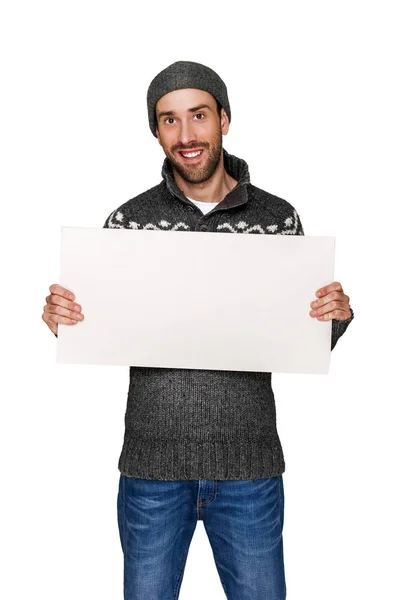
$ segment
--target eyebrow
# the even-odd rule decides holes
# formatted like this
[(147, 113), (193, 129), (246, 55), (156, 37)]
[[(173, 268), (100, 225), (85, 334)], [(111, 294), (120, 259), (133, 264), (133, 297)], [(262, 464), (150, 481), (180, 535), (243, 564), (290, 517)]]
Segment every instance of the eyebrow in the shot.
[[(206, 104), (204, 104), (188, 109), (188, 112), (194, 113), (202, 109), (206, 108), (210, 110), (211, 110), (211, 107), (210, 106)], [(164, 116), (174, 116), (176, 112), (172, 111), (165, 111), (159, 113), (158, 118), (160, 118)]]

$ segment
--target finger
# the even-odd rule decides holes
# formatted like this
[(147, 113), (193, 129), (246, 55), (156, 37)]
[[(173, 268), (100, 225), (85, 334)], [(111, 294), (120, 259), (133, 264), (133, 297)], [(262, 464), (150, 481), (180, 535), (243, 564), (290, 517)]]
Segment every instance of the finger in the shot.
[(67, 317), (72, 320), (79, 321), (83, 321), (84, 317), (83, 313), (72, 310), (68, 310), (68, 309), (61, 306), (52, 304), (49, 304), (44, 307), (44, 311), (50, 315), (58, 315)]
[(82, 306), (77, 303), (70, 300), (65, 299), (63, 296), (61, 296), (54, 294), (50, 294), (46, 299), (47, 304), (51, 306), (54, 305), (61, 306), (67, 308), (67, 309), (79, 312), (81, 311), (81, 307)]
[[(314, 311), (314, 310), (310, 312), (310, 315), (319, 320), (331, 320), (329, 319), (343, 320), (349, 318), (351, 314), (349, 306), (346, 302), (343, 303), (334, 301)], [(316, 314), (311, 314), (312, 312), (316, 312)]]
[(316, 312), (311, 316), (321, 316), (332, 311), (337, 310), (341, 310), (345, 311), (348, 310), (346, 303), (339, 301), (334, 300), (316, 309), (312, 310)]
[(62, 316), (57, 314), (47, 313), (43, 313), (42, 318), (51, 329), (53, 325), (54, 326), (60, 324), (70, 325), (74, 325), (78, 323), (78, 320), (71, 319), (65, 316)]
[(322, 297), (331, 292), (336, 291), (343, 291), (341, 284), (338, 282), (332, 282), (332, 283), (325, 286), (316, 291), (315, 295), (318, 297)]
[(338, 291), (332, 291), (325, 296), (311, 302), (310, 305), (313, 308), (317, 308), (322, 306), (332, 301), (346, 302), (349, 306), (349, 297), (342, 292)]
[(322, 321), (327, 321), (332, 319), (337, 320), (346, 320), (351, 317), (351, 312), (349, 311), (345, 311), (337, 309), (333, 311), (325, 314), (321, 316), (317, 317), (317, 320)]
[(58, 284), (52, 284), (49, 289), (49, 291), (53, 294), (55, 294), (66, 298), (70, 300), (75, 300), (75, 295), (69, 290)]

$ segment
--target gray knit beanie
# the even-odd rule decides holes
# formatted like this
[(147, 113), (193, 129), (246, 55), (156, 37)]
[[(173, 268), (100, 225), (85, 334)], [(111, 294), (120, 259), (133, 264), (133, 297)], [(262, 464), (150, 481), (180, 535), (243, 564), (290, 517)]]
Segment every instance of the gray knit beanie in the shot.
[(211, 93), (222, 106), (225, 110), (231, 122), (231, 114), (226, 85), (216, 72), (210, 68), (199, 63), (187, 61), (178, 61), (169, 66), (159, 73), (152, 81), (148, 89), (147, 98), (148, 115), (150, 128), (156, 138), (156, 126), (155, 107), (158, 100), (164, 95), (177, 89), (190, 88), (200, 89)]

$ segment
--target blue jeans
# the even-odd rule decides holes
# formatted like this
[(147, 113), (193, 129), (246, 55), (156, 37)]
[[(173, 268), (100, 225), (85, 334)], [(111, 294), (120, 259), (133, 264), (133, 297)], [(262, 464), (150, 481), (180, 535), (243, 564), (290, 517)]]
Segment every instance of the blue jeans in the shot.
[(282, 476), (251, 480), (156, 480), (127, 477), (121, 474), (117, 504), (119, 532), (124, 556), (124, 600), (174, 600), (178, 599), (189, 548), (198, 520), (203, 520), (221, 582), (228, 600), (286, 600), (282, 534), (284, 514), (284, 493)]

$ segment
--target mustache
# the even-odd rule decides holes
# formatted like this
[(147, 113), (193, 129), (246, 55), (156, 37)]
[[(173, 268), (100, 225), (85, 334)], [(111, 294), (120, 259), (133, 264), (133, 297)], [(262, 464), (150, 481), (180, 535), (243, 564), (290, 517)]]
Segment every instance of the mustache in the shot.
[(209, 148), (210, 144), (208, 143), (204, 143), (202, 144), (193, 144), (189, 146), (181, 145), (173, 145), (171, 148), (172, 151), (189, 151), (193, 149), (197, 150), (200, 149), (205, 149)]

